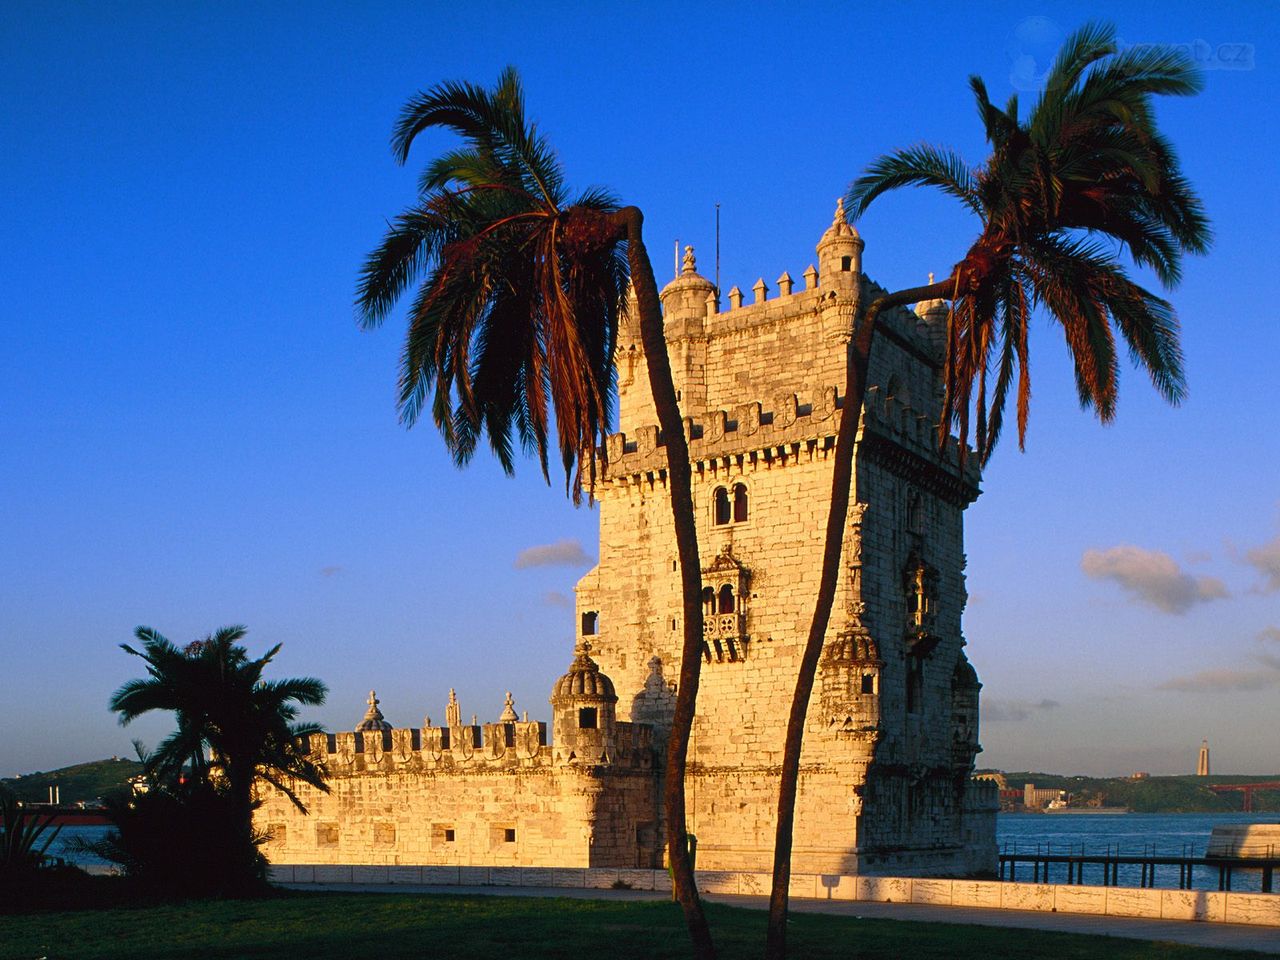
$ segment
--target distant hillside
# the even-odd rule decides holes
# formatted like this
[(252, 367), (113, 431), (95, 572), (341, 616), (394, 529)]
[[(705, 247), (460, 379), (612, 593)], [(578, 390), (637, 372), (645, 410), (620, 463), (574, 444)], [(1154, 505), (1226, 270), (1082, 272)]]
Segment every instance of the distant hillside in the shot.
[(142, 765), (135, 760), (113, 758), (71, 766), (48, 772), (38, 772), (3, 781), (4, 785), (15, 792), (20, 799), (33, 802), (48, 801), (50, 785), (59, 786), (61, 803), (74, 803), (82, 801), (93, 801), (114, 791), (128, 788), (128, 779), (141, 773)]
[[(1127, 807), (1136, 812), (1165, 813), (1194, 812), (1237, 812), (1242, 810), (1243, 793), (1217, 794), (1207, 789), (1208, 785), (1219, 784), (1263, 782), (1280, 782), (1280, 774), (1237, 775), (1200, 777), (1192, 775), (1156, 777), (1134, 780), (1127, 778), (1097, 778), (1059, 775), (1040, 772), (1009, 772), (1004, 774), (1010, 789), (1021, 789), (1025, 783), (1033, 783), (1038, 788), (1061, 789), (1073, 794), (1072, 806), (1089, 804)], [(1280, 812), (1280, 790), (1256, 792), (1254, 796), (1254, 812)]]

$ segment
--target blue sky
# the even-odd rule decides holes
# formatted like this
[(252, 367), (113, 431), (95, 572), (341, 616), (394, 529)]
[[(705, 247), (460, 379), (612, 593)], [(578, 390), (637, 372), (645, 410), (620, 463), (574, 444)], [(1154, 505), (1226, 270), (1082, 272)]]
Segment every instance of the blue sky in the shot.
[[(1103, 5), (775, 5), (586, 3), (215, 5), (8, 3), (0, 10), (0, 283), (0, 776), (131, 751), (132, 736), (154, 744), (168, 728), (164, 717), (117, 728), (105, 700), (140, 664), (117, 649), (143, 623), (185, 642), (227, 623), (248, 623), (252, 650), (283, 641), (279, 671), (324, 678), (332, 694), (315, 719), (349, 729), (373, 685), (398, 726), (440, 717), (451, 685), (467, 713), (496, 718), (507, 688), (533, 717), (546, 717), (549, 686), (570, 658), (572, 587), (596, 553), (595, 514), (575, 508), (528, 463), (510, 480), (488, 459), (455, 471), (429, 426), (404, 431), (393, 409), (399, 326), (360, 333), (351, 306), (357, 269), (389, 218), (411, 201), (417, 167), (450, 140), (424, 137), (406, 169), (394, 166), (386, 142), (405, 98), (445, 78), (490, 82), (508, 62), (522, 70), (530, 108), (578, 185), (603, 184), (642, 208), (661, 281), (674, 239), (710, 252), (714, 204), (721, 203), (723, 286), (803, 271), (839, 194), (875, 155), (922, 140), (953, 146), (975, 163), (985, 155), (965, 78), (979, 72), (999, 101), (1018, 88), (1027, 102), (1060, 36), (1087, 18), (1118, 16)], [(1271, 140), (1279, 118), (1280, 7), (1165, 3), (1126, 6), (1116, 24), (1123, 43), (1183, 43), (1206, 66), (1203, 95), (1160, 105), (1160, 118), (1212, 215), (1217, 240), (1176, 291), (1192, 394), (1180, 409), (1167, 408), (1139, 374), (1125, 371), (1117, 423), (1104, 429), (1076, 408), (1064, 348), (1045, 324), (1032, 342), (1034, 395), (1027, 453), (1008, 442), (998, 451), (968, 520), (969, 652), (984, 682), (983, 764), (1087, 773), (1192, 772), (1200, 737), (1210, 737), (1216, 771), (1276, 772), (1280, 683), (1280, 441), (1273, 423), (1280, 328), (1271, 290), (1280, 210)], [(883, 199), (861, 223), (867, 272), (890, 288), (914, 283), (959, 259), (975, 225), (944, 197), (920, 190)], [(566, 542), (546, 563), (516, 563), (525, 549)]]

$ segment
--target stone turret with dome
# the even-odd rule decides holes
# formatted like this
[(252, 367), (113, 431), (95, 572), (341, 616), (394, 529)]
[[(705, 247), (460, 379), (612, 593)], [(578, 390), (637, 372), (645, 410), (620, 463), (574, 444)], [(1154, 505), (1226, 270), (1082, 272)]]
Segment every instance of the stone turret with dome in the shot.
[(556, 761), (560, 763), (609, 763), (614, 752), (617, 696), (613, 682), (590, 656), (591, 644), (583, 640), (576, 646), (574, 659), (566, 673), (555, 683), (550, 701), (553, 709), (553, 742)]
[(379, 707), (380, 702), (375, 691), (371, 690), (367, 699), (368, 708), (364, 717), (355, 727), (355, 731), (359, 733), (389, 731), (393, 729), (392, 725), (386, 720)]
[(820, 285), (832, 287), (845, 292), (851, 291), (859, 278), (862, 268), (862, 253), (865, 245), (858, 232), (848, 221), (842, 197), (837, 203), (831, 226), (824, 233), (815, 248), (819, 258), (818, 271)]

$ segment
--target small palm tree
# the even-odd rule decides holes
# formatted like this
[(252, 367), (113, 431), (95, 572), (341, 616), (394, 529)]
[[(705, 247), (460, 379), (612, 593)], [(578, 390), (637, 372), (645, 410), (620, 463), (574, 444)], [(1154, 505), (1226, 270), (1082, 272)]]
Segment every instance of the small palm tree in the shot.
[(404, 164), (418, 135), (439, 126), (460, 136), (466, 146), (438, 155), (421, 174), (419, 202), (394, 219), (381, 245), (368, 257), (358, 286), (357, 309), (364, 328), (378, 327), (412, 284), (419, 284), (408, 311), (408, 330), (401, 362), (399, 404), (402, 421), (411, 426), (428, 409), (457, 465), (468, 463), (484, 435), (505, 471), (512, 472), (518, 447), (536, 455), (547, 478), (549, 449), (555, 446), (575, 503), (582, 488), (592, 491), (611, 415), (614, 341), (630, 281), (668, 465), (667, 474), (681, 574), (684, 627), (679, 687), (667, 758), (665, 808), (674, 885), (699, 957), (715, 956), (689, 863), (684, 803), (684, 771), (700, 675), (702, 632), (701, 584), (688, 448), (666, 351), (657, 286), (642, 235), (642, 214), (598, 188), (572, 196), (552, 149), (526, 119), (519, 75), (508, 67), (491, 90), (465, 83), (442, 83), (408, 101), (391, 137), (394, 156)]
[(307, 737), (322, 730), (317, 724), (297, 722), (299, 706), (322, 705), (327, 693), (326, 685), (314, 678), (263, 680), (263, 672), (281, 648), (277, 645), (255, 660), (237, 643), (247, 634), (243, 626), (224, 627), (206, 638), (181, 649), (149, 626), (135, 630), (141, 650), (122, 643), (123, 650), (146, 661), (148, 677), (128, 681), (113, 694), (109, 705), (124, 725), (152, 710), (173, 711), (178, 728), (145, 758), (149, 778), (162, 783), (184, 779), (224, 797), (231, 806), (234, 833), (245, 852), (255, 847), (252, 819), (255, 780), (262, 779), (283, 792), (300, 809), (306, 811), (293, 786), (297, 780), (325, 791), (324, 770), (308, 754)]
[(979, 460), (986, 462), (1000, 437), (1005, 405), (1016, 381), (1018, 435), (1024, 440), (1029, 406), (1028, 328), (1037, 308), (1061, 327), (1073, 360), (1080, 403), (1105, 422), (1114, 418), (1117, 390), (1116, 332), (1164, 398), (1176, 405), (1186, 393), (1176, 318), (1170, 304), (1133, 281), (1115, 257), (1117, 248), (1125, 248), (1136, 265), (1150, 268), (1167, 289), (1179, 282), (1182, 254), (1206, 252), (1211, 234), (1202, 205), (1180, 170), (1175, 151), (1156, 127), (1151, 99), (1158, 95), (1190, 96), (1201, 88), (1200, 78), (1186, 54), (1165, 47), (1142, 47), (1118, 52), (1113, 27), (1088, 24), (1066, 40), (1047, 78), (1046, 88), (1024, 121), (1015, 96), (1002, 111), (991, 104), (981, 78), (970, 79), (992, 155), (975, 171), (952, 152), (922, 145), (881, 157), (851, 187), (847, 200), (856, 219), (878, 195), (905, 185), (933, 185), (961, 202), (981, 220), (981, 234), (944, 281), (878, 297), (858, 317), (849, 355), (845, 401), (838, 430), (831, 505), (819, 594), (790, 712), (782, 771), (767, 956), (784, 957), (792, 829), (804, 721), (835, 592), (852, 472), (853, 448), (865, 396), (867, 368), (879, 314), (887, 309), (938, 297), (950, 301), (940, 445), (958, 426), (961, 456), (972, 425)]

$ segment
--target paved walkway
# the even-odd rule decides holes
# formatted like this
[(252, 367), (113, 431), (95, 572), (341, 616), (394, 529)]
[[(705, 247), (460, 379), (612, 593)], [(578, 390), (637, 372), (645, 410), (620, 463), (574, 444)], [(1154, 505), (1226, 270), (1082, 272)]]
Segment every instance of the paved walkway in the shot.
[[(990, 909), (919, 904), (802, 899), (791, 900), (792, 911), (857, 917), (980, 925), (1012, 929), (1033, 929), (1178, 943), (1196, 946), (1255, 951), (1280, 955), (1280, 929), (1267, 926)], [(669, 894), (649, 891), (538, 887), (497, 887), (431, 886), (408, 884), (307, 884), (280, 884), (296, 890), (354, 893), (415, 893), (474, 896), (566, 897), (580, 899), (637, 901), (669, 898)], [(753, 909), (767, 909), (767, 896), (704, 895), (705, 900)]]

